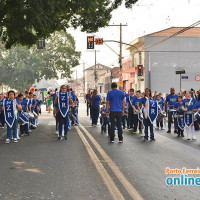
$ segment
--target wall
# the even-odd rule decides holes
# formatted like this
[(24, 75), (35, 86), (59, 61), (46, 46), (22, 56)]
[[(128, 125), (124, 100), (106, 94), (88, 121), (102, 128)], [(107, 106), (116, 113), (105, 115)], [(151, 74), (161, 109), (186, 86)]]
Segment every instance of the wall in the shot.
[[(176, 91), (180, 91), (180, 76), (175, 74), (175, 71), (179, 68), (184, 69), (186, 72), (185, 76), (187, 76), (190, 78), (187, 80), (182, 80), (182, 89), (189, 89), (193, 88), (196, 90), (200, 88), (200, 82), (195, 82), (195, 76), (200, 73), (200, 37), (175, 37), (148, 49), (148, 51), (172, 51), (170, 52), (145, 52), (145, 65), (146, 69), (145, 74), (145, 87), (150, 87), (154, 91), (165, 92), (169, 92), (169, 87), (175, 87)], [(160, 40), (164, 37), (145, 37), (145, 46), (152, 44)], [(179, 52), (181, 51), (199, 51), (199, 52)]]

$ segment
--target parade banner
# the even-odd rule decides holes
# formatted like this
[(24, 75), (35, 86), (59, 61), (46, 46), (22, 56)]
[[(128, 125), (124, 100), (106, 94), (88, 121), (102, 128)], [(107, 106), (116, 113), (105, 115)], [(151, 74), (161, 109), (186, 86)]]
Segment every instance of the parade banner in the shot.
[(184, 121), (187, 127), (190, 127), (193, 123), (193, 113), (191, 112), (185, 112), (184, 115)]
[(178, 127), (182, 130), (184, 130), (185, 126), (184, 116), (178, 116), (177, 119), (178, 123)]
[(29, 123), (29, 119), (27, 115), (23, 112), (21, 112), (20, 119), (23, 123)]
[(14, 106), (13, 101), (5, 99), (4, 102), (4, 110), (5, 120), (7, 124), (11, 129), (14, 123), (15, 119), (15, 117)]
[(149, 100), (149, 105), (147, 106), (149, 106), (148, 110), (148, 114), (150, 122), (153, 123), (156, 118), (157, 118), (158, 112), (158, 104), (156, 100), (153, 100), (149, 99), (148, 102)]
[(68, 92), (59, 92), (58, 97), (58, 104), (60, 112), (63, 117), (66, 117), (67, 114), (69, 109), (69, 97)]

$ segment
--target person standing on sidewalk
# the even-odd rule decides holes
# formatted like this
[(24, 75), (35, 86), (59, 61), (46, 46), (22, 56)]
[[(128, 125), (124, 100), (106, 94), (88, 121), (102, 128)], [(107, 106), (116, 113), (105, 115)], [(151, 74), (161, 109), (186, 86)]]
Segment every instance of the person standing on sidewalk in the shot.
[(90, 91), (89, 89), (86, 95), (86, 100), (87, 112), (87, 116), (89, 116), (90, 106), (91, 98)]
[(175, 105), (178, 101), (178, 96), (179, 95), (175, 94), (175, 89), (173, 88), (170, 89), (170, 94), (166, 97), (166, 101), (168, 109), (169, 109), (168, 112), (168, 129), (167, 133), (171, 133), (171, 130), (172, 118), (174, 118), (174, 133), (177, 133), (178, 126), (177, 125), (177, 120), (174, 116), (175, 112), (174, 107)]
[[(110, 143), (114, 143), (115, 133), (115, 120), (117, 123), (118, 129), (118, 133), (119, 143), (121, 143), (123, 142), (122, 121), (122, 116), (124, 115), (125, 105), (125, 97), (124, 93), (120, 90), (117, 89), (117, 83), (113, 82), (111, 85), (112, 90), (108, 93), (107, 98), (107, 103), (106, 108), (107, 118), (108, 118), (110, 114), (111, 130), (109, 136), (110, 137), (109, 140)], [(110, 113), (109, 115), (109, 111), (110, 109)]]
[(4, 128), (5, 123), (5, 119), (3, 110), (2, 110), (4, 98), (3, 99), (3, 94), (0, 94), (0, 118), (1, 128)]

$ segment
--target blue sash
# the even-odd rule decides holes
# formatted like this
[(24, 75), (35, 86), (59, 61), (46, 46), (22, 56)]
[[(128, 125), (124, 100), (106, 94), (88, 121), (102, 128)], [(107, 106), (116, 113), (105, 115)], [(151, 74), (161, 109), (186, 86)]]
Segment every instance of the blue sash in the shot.
[(149, 105), (148, 114), (150, 122), (153, 123), (153, 121), (157, 118), (158, 112), (158, 102), (155, 100), (149, 99), (148, 102), (149, 100)]
[(184, 121), (187, 127), (190, 127), (193, 123), (193, 113), (192, 112), (190, 113), (185, 112), (184, 115)]
[(14, 106), (13, 101), (6, 99), (4, 101), (4, 110), (5, 120), (7, 124), (11, 129), (14, 123), (15, 119), (15, 117)]
[(195, 114), (196, 119), (200, 119), (200, 111), (197, 111)]
[(59, 92), (58, 97), (58, 104), (60, 112), (63, 117), (66, 117), (67, 114), (69, 109), (69, 96), (68, 92)]
[(22, 120), (22, 122), (26, 124), (27, 123), (29, 123), (29, 119), (27, 115), (22, 111), (20, 116), (20, 120)]
[(185, 126), (185, 121), (183, 116), (178, 116), (177, 119), (178, 123), (178, 127), (182, 130), (184, 130)]

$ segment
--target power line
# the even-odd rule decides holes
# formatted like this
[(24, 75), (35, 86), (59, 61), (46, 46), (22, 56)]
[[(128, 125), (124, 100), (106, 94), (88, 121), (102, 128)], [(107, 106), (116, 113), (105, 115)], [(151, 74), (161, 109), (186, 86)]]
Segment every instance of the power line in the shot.
[(200, 20), (196, 22), (189, 26), (184, 28), (177, 32), (161, 40), (153, 44), (146, 47), (145, 49), (151, 48), (152, 47), (163, 42), (176, 36), (194, 27), (200, 24)]

